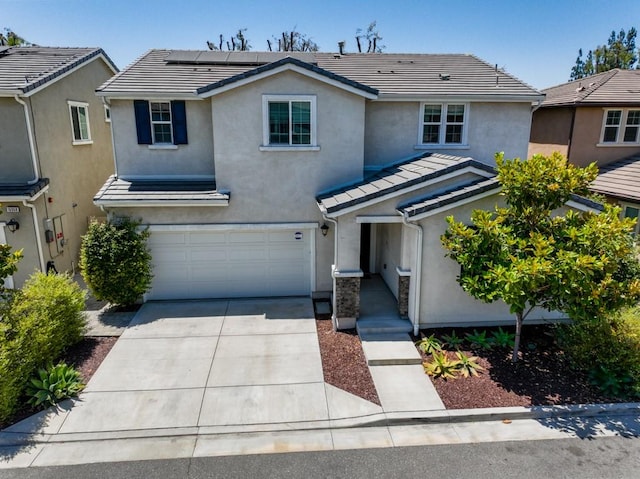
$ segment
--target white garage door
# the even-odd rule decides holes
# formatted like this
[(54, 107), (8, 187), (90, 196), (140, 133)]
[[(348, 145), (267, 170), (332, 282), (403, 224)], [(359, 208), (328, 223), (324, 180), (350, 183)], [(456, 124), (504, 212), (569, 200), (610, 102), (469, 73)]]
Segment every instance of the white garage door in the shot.
[(296, 229), (225, 231), (156, 231), (152, 230), (149, 244), (153, 258), (154, 276), (152, 289), (147, 297), (151, 299), (178, 299), (310, 295), (311, 289), (311, 252), (312, 230)]

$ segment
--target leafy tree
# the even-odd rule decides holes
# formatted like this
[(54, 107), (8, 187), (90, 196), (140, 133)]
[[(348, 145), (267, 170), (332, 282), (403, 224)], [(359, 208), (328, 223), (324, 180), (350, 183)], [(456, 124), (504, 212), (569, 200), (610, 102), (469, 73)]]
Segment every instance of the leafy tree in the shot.
[(502, 154), (496, 155), (497, 171), (506, 207), (496, 207), (494, 211), (474, 210), (471, 216), (471, 226), (455, 221), (453, 217), (447, 217), (448, 228), (441, 240), (449, 256), (462, 266), (458, 282), (471, 296), (488, 303), (503, 299), (516, 319), (516, 334), (512, 362), (517, 360), (523, 321), (535, 307), (563, 311), (576, 321), (585, 321), (603, 317), (609, 312), (640, 300), (640, 268), (632, 235), (634, 220), (620, 218), (620, 209), (608, 204), (601, 213), (568, 211), (563, 213), (559, 210), (576, 194), (587, 194), (589, 185), (597, 175), (595, 163), (583, 169), (570, 165), (562, 155), (555, 153), (550, 156), (535, 155), (529, 161), (505, 160)]
[(295, 27), (290, 31), (283, 31), (279, 37), (274, 36), (271, 40), (267, 40), (269, 52), (274, 50), (274, 45), (277, 45), (275, 51), (307, 52), (315, 52), (319, 50), (319, 46), (307, 35), (297, 31)]
[(212, 41), (207, 41), (207, 45), (210, 50), (218, 51), (222, 51), (225, 44), (228, 51), (248, 51), (252, 48), (245, 36), (246, 28), (243, 29), (238, 29), (237, 33), (233, 36), (227, 41), (224, 40), (224, 37), (221, 33), (219, 36), (219, 41), (217, 45), (211, 42)]
[(151, 267), (151, 255), (147, 248), (147, 240), (150, 234), (147, 229), (139, 230), (140, 223), (127, 218), (117, 218), (116, 220), (105, 223), (92, 222), (82, 240), (80, 258), (80, 266), (82, 270), (82, 276), (96, 298), (108, 301), (118, 305), (131, 305), (150, 288), (152, 278)]
[(377, 29), (377, 22), (374, 21), (370, 23), (365, 31), (359, 28), (356, 31), (356, 40), (358, 52), (362, 54), (362, 43), (365, 42), (367, 46), (366, 53), (381, 53), (385, 46), (378, 43), (383, 39), (380, 35)]
[(638, 53), (635, 42), (637, 34), (636, 28), (632, 27), (627, 33), (622, 28), (618, 34), (612, 31), (606, 45), (600, 45), (588, 52), (586, 60), (582, 60), (583, 51), (580, 49), (576, 60), (576, 64), (572, 67), (570, 75), (570, 80), (577, 80), (593, 74), (608, 71), (616, 68), (625, 69), (633, 69), (638, 60)]
[(8, 28), (4, 28), (5, 34), (0, 33), (0, 46), (27, 46), (32, 45), (27, 41)]
[[(0, 244), (0, 293), (4, 288), (4, 279), (13, 274), (17, 271), (17, 264), (22, 257), (22, 250), (12, 252), (11, 247), (7, 244)], [(2, 209), (0, 207), (0, 214), (2, 213)]]

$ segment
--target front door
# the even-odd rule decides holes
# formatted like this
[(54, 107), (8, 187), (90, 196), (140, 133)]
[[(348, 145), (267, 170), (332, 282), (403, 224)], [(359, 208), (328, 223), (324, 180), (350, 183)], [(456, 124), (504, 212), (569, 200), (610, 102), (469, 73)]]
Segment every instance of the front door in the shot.
[[(6, 239), (4, 223), (0, 226), (0, 244), (5, 244), (7, 243)], [(12, 276), (8, 276), (8, 277), (4, 279), (4, 287), (7, 288), (11, 289), (14, 287), (13, 278)]]
[(360, 268), (363, 272), (366, 277), (371, 273), (370, 269), (371, 247), (371, 223), (362, 223), (361, 226), (360, 256)]

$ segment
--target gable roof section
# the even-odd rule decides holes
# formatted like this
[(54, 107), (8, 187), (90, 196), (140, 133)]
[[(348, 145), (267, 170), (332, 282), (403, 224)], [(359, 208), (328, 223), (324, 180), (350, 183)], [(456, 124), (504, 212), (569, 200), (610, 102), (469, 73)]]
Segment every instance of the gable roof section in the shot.
[(98, 88), (98, 94), (113, 97), (153, 96), (168, 95), (190, 97), (211, 92), (215, 90), (285, 66), (332, 81), (371, 94), (378, 91), (380, 97), (395, 99), (422, 97), (437, 98), (472, 98), (511, 101), (539, 101), (544, 97), (541, 93), (512, 76), (471, 55), (389, 54), (351, 54), (317, 53), (300, 56), (292, 52), (283, 57), (281, 52), (231, 52), (211, 57), (210, 52), (175, 50), (150, 50), (123, 71)]
[(8, 183), (4, 184), (0, 183), (0, 201), (14, 201), (31, 200), (45, 192), (48, 188), (49, 182), (49, 178), (41, 178), (34, 184), (29, 185), (27, 184), (14, 184)]
[(494, 168), (472, 159), (434, 153), (424, 153), (408, 160), (388, 166), (368, 178), (355, 184), (319, 195), (316, 199), (320, 210), (326, 214), (343, 214), (353, 208), (362, 207), (366, 204), (375, 201), (380, 201), (394, 195), (402, 194), (412, 189), (449, 175), (460, 173), (464, 170), (470, 170), (488, 177), (494, 175)]
[(633, 202), (640, 203), (640, 154), (632, 157), (617, 161), (601, 167), (598, 177), (592, 184), (590, 189), (596, 192), (619, 199)]
[(0, 53), (0, 95), (26, 95), (34, 93), (38, 89), (43, 87), (84, 64), (100, 56), (115, 74), (118, 70), (116, 66), (101, 48), (70, 48), (48, 47), (13, 47)]
[(580, 105), (584, 106), (627, 105), (640, 105), (640, 70), (629, 70), (615, 69), (556, 86), (543, 90), (547, 98), (542, 102), (542, 107), (569, 106)]
[(217, 191), (215, 181), (180, 181), (176, 180), (168, 181), (131, 181), (119, 179), (112, 175), (94, 197), (94, 204), (101, 206), (115, 206), (119, 207), (136, 206), (227, 206), (229, 201), (229, 194)]

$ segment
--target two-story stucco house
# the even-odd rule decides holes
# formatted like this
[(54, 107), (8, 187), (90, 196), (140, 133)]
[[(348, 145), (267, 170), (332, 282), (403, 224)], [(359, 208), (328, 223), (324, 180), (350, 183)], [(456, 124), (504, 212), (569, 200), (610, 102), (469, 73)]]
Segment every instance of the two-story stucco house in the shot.
[(6, 281), (8, 287), (19, 287), (34, 270), (45, 270), (52, 267), (59, 271), (72, 270), (77, 262), (81, 236), (86, 230), (89, 217), (103, 214), (92, 202), (93, 195), (113, 169), (113, 153), (108, 112), (100, 99), (95, 96), (95, 88), (117, 72), (117, 68), (102, 50), (93, 48), (0, 47), (0, 201), (3, 211), (0, 215), (0, 242), (10, 244), (14, 250), (22, 249), (24, 257), (20, 262), (18, 272)]
[(513, 321), (505, 305), (480, 303), (469, 297), (456, 283), (457, 265), (445, 256), (440, 241), (448, 214), (467, 219), (474, 208), (494, 208), (499, 190), (493, 168), (495, 152), (504, 151), (507, 157), (525, 157), (527, 151), (533, 106), (543, 100), (542, 94), (472, 55), (211, 52), (152, 50), (96, 90), (111, 108), (116, 170), (97, 194), (94, 202), (113, 215), (128, 215), (149, 224), (155, 277), (147, 299), (200, 298), (297, 295), (333, 297), (333, 317), (339, 327), (352, 327), (359, 314), (359, 294), (370, 273), (379, 273), (397, 300), (399, 315), (410, 318), (410, 327)]

